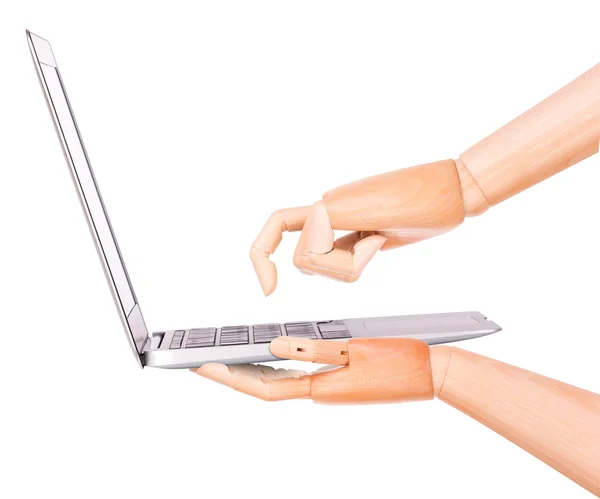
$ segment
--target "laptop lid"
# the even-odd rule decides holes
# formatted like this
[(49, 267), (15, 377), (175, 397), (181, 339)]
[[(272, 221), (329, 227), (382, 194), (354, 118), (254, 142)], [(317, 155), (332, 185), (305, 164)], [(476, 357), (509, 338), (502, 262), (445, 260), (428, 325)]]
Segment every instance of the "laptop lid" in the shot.
[(129, 341), (138, 363), (142, 366), (141, 356), (148, 332), (111, 225), (87, 154), (50, 45), (48, 41), (32, 33), (27, 31), (28, 42), (42, 88), (78, 194), (117, 308)]

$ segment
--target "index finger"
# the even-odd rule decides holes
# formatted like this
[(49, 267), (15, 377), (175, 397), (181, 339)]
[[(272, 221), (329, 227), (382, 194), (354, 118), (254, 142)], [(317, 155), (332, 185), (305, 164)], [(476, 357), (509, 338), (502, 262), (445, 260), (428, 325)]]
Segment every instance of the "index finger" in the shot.
[(250, 257), (265, 296), (267, 296), (273, 292), (277, 284), (277, 271), (274, 263), (269, 260), (269, 256), (273, 253), (279, 245), (282, 239), (283, 232), (289, 231), (290, 232), (302, 230), (311, 207), (306, 206), (302, 207), (292, 208), (275, 211), (270, 217), (254, 242), (250, 250)]

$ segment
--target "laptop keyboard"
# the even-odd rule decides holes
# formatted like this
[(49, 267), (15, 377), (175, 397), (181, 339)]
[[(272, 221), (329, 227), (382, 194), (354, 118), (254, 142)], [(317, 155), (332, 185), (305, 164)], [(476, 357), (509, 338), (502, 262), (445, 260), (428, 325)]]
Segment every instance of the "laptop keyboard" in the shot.
[(251, 326), (230, 326), (219, 329), (215, 328), (205, 328), (185, 330), (177, 330), (173, 335), (169, 349), (213, 347), (218, 346), (226, 346), (267, 343), (279, 336), (284, 335), (302, 338), (315, 339), (341, 339), (352, 338), (344, 321), (326, 321), (317, 323), (303, 322), (280, 324), (262, 324)]

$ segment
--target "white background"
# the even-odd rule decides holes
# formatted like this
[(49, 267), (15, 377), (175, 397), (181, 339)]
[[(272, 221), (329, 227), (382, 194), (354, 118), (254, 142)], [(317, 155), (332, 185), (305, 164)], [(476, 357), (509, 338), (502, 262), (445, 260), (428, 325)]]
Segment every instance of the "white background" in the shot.
[(311, 1), (85, 2), (47, 1), (6, 2), (0, 16), (0, 334), (0, 497), (178, 497), (205, 496), (324, 497), (329, 495), (387, 497), (590, 497), (588, 493), (514, 445), (441, 402), (369, 407), (324, 407), (303, 400), (270, 405), (235, 393), (185, 371), (140, 370), (131, 356), (98, 261), (28, 53), (25, 27), (50, 39), (149, 328), (157, 329), (273, 321), (453, 311), (479, 309), (505, 328), (502, 333), (461, 345), (468, 349), (600, 393), (598, 294), (600, 275), (598, 231), (600, 160), (597, 155), (491, 210), (445, 236), (376, 256), (359, 282), (349, 285), (301, 275), (290, 263), (296, 237), (288, 235), (276, 256), (281, 284), (273, 296), (264, 299), (247, 256), (248, 247), (273, 209), (310, 203), (331, 187), (391, 169), (453, 157), (600, 61), (598, 2), (501, 2), (385, 2)]

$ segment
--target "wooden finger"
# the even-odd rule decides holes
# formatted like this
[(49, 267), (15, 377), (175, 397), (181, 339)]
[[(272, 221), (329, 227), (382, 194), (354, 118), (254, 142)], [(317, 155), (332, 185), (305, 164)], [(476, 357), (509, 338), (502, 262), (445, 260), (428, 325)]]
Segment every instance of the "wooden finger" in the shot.
[[(352, 276), (339, 272), (317, 267), (310, 261), (308, 256), (312, 234), (312, 230), (314, 214), (321, 209), (325, 209), (321, 201), (312, 206), (305, 223), (294, 254), (294, 265), (302, 272), (308, 275), (313, 275), (317, 274), (334, 280), (347, 282), (357, 280)], [(331, 226), (320, 237), (327, 238), (332, 245), (336, 243), (333, 242), (334, 234), (333, 230)], [(344, 241), (346, 244), (350, 241)]]
[(358, 242), (364, 238), (377, 233), (370, 231), (355, 231), (340, 237), (335, 240), (333, 244), (333, 249), (338, 249), (350, 251), (354, 246)]
[(276, 250), (282, 239), (283, 232), (289, 231), (289, 232), (301, 230), (311, 207), (300, 207), (278, 210), (272, 214), (254, 242), (250, 250), (250, 257), (264, 294), (267, 296), (273, 292), (277, 284), (277, 271), (274, 263), (269, 260), (269, 256)]
[(300, 371), (288, 371), (284, 369), (276, 370), (267, 366), (243, 365), (225, 366), (227, 365), (210, 363), (192, 371), (206, 378), (224, 385), (242, 393), (267, 401), (274, 401), (310, 397), (310, 377)]
[(334, 234), (326, 207), (323, 203), (316, 203), (313, 207), (309, 216), (311, 223), (309, 227), (310, 237), (307, 246), (307, 254), (308, 260), (315, 268), (348, 276), (359, 276), (367, 264), (386, 241), (386, 237), (379, 234), (367, 235), (366, 237), (352, 236), (342, 243), (348, 243), (349, 249), (334, 248), (333, 238)]
[(280, 358), (325, 364), (342, 365), (348, 364), (348, 350), (346, 342), (335, 341), (315, 340), (285, 336), (278, 337), (271, 341), (270, 346), (270, 350), (272, 354)]
[(293, 260), (294, 265), (303, 273), (307, 275), (313, 275), (317, 274), (337, 280), (345, 281), (345, 276), (337, 273), (315, 268), (308, 259), (308, 248), (311, 230), (312, 222), (311, 214), (314, 210), (314, 204), (308, 214), (295, 250)]
[(302, 272), (311, 275), (314, 274), (307, 269), (308, 265), (305, 264), (308, 263), (306, 256), (308, 241), (311, 223), (311, 215), (313, 208), (311, 205), (302, 228), (302, 231), (299, 238), (294, 252), (293, 261), (294, 265)]

